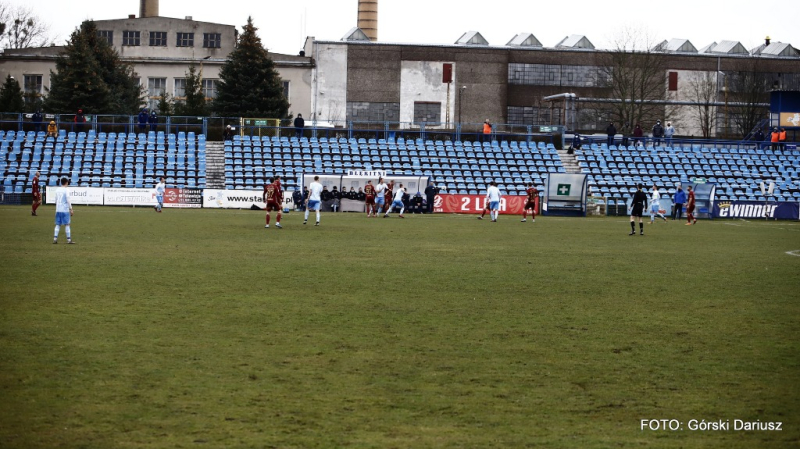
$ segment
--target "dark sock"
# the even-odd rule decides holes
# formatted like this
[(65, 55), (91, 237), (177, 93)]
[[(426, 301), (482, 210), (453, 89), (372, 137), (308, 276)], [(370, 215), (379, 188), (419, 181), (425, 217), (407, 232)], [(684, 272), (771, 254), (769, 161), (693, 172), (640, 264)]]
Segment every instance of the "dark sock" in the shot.
[(643, 224), (641, 221), (639, 224), (640, 231), (643, 232)]
[(630, 223), (632, 231), (633, 232), (635, 232), (635, 224), (632, 220)]

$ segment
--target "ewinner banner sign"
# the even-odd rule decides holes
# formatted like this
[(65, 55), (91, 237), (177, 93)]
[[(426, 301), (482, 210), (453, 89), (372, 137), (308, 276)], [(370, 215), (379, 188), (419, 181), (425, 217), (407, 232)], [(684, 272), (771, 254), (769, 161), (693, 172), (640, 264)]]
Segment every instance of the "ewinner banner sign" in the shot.
[(781, 219), (796, 220), (800, 219), (800, 203), (794, 202), (774, 202), (740, 201), (735, 201), (731, 202), (718, 202), (713, 205), (712, 218), (718, 218), (763, 219), (767, 218), (772, 219)]
[[(481, 213), (485, 206), (485, 195), (470, 195), (448, 194), (436, 195), (434, 202), (434, 212), (439, 213), (450, 213), (473, 214)], [(521, 215), (524, 207), (527, 201), (527, 196), (508, 196), (501, 196), (500, 209), (501, 214)], [(539, 202), (537, 197), (536, 205), (537, 215), (540, 208)]]
[(203, 201), (203, 191), (200, 189), (189, 189), (167, 188), (164, 195), (164, 207), (177, 208), (201, 208)]

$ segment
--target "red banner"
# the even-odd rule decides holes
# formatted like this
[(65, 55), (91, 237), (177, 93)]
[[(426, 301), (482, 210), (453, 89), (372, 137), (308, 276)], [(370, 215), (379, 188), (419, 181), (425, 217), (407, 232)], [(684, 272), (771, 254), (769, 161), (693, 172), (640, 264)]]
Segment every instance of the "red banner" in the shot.
[(189, 188), (185, 189), (167, 188), (164, 194), (164, 207), (181, 208), (200, 208), (202, 205), (202, 190)]
[[(480, 214), (485, 206), (485, 195), (459, 195), (444, 194), (436, 196), (434, 203), (434, 212), (442, 213)], [(500, 211), (501, 214), (522, 215), (524, 207), (527, 201), (527, 196), (501, 196)], [(536, 203), (536, 210), (538, 216), (540, 207), (538, 197)]]

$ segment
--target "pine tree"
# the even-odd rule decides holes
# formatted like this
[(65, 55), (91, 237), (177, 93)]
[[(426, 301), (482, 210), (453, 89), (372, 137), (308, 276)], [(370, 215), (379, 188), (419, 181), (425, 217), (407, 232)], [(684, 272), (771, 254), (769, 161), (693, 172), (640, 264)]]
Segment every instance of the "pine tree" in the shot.
[(90, 113), (99, 114), (105, 113), (132, 114), (136, 113), (143, 102), (141, 89), (134, 75), (132, 67), (121, 62), (117, 53), (105, 39), (98, 36), (96, 27), (93, 21), (86, 21), (71, 35), (70, 40), (64, 51), (56, 60), (56, 72), (51, 72), (51, 86), (45, 105), (49, 111), (58, 113), (71, 112), (82, 109)]
[(244, 32), (239, 38), (237, 48), (229, 54), (228, 59), (221, 69), (219, 75), (220, 79), (217, 90), (217, 96), (213, 104), (213, 110), (217, 115), (272, 118), (285, 118), (290, 106), (283, 94), (283, 86), (273, 63), (256, 32), (257, 28), (253, 25), (252, 18), (248, 17), (247, 23), (243, 28)]
[(208, 114), (208, 107), (206, 103), (206, 99), (202, 87), (202, 71), (198, 72), (193, 64), (189, 68), (189, 72), (186, 73), (185, 84), (185, 100), (177, 104), (175, 108), (176, 115), (189, 116), (204, 116)]
[(174, 115), (174, 108), (172, 99), (169, 93), (162, 91), (160, 98), (157, 104), (157, 110), (159, 115), (164, 117)]
[(0, 90), (0, 112), (23, 112), (24, 106), (22, 91), (18, 82), (9, 74), (6, 79)]

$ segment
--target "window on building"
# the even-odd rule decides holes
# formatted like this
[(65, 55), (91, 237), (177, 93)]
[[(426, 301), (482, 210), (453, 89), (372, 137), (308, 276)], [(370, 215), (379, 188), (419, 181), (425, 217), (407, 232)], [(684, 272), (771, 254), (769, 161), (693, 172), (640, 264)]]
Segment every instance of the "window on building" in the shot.
[(181, 47), (194, 47), (194, 33), (188, 33), (178, 32), (177, 35), (176, 46)]
[(166, 90), (166, 78), (148, 78), (148, 92), (150, 97), (160, 97), (162, 93)]
[(290, 81), (282, 81), (283, 89), (283, 93), (284, 97), (288, 100), (289, 99), (290, 91)]
[(97, 33), (98, 37), (106, 39), (108, 41), (109, 45), (113, 45), (113, 31), (111, 30), (98, 30)]
[(414, 124), (438, 125), (441, 124), (441, 102), (414, 102)]
[(678, 73), (676, 72), (669, 72), (668, 79), (668, 90), (671, 91), (677, 91), (678, 89)]
[(40, 95), (42, 92), (42, 83), (43, 75), (24, 75), (24, 92), (28, 94), (35, 94)]
[(140, 46), (140, 31), (129, 31), (125, 30), (127, 31), (123, 31), (123, 41), (122, 46)]
[(152, 31), (149, 33), (150, 39), (150, 46), (162, 46), (167, 47), (167, 32), (159, 31)]
[(216, 98), (217, 93), (217, 89), (218, 79), (202, 79), (202, 86), (204, 97), (207, 99), (211, 99)]
[(186, 78), (176, 78), (174, 81), (174, 97), (178, 98), (182, 98), (186, 96), (185, 90), (186, 88)]
[(221, 48), (221, 33), (203, 33), (203, 48)]

